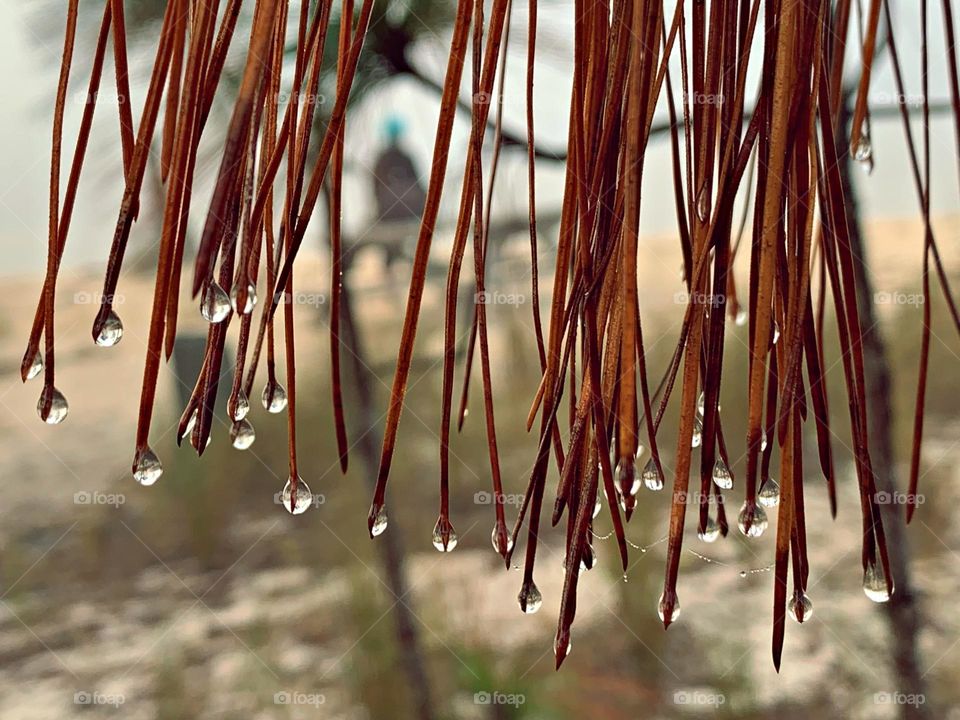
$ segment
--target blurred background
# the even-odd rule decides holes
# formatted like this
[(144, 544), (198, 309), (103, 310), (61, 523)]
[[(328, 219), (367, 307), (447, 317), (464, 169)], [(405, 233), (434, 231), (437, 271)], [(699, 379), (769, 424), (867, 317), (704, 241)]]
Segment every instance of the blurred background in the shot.
[[(527, 617), (518, 610), (519, 570), (506, 570), (490, 546), (493, 513), (479, 380), (474, 372), (473, 412), (452, 444), (452, 518), (461, 539), (455, 553), (437, 554), (430, 541), (437, 505), (442, 296), (469, 124), (466, 113), (458, 120), (389, 497), (390, 529), (373, 543), (367, 538), (366, 517), (433, 143), (454, 3), (434, 0), (380, 1), (347, 118), (344, 223), (347, 248), (344, 379), (351, 444), (350, 472), (339, 473), (330, 406), (326, 210), (318, 211), (297, 266), (300, 472), (317, 496), (314, 509), (293, 519), (273, 501), (286, 480), (286, 423), (253, 401), (256, 442), (244, 453), (233, 449), (222, 411), (203, 462), (175, 444), (175, 427), (197, 371), (204, 321), (186, 298), (175, 361), (163, 368), (152, 442), (166, 470), (156, 487), (138, 487), (130, 470), (160, 221), (158, 164), (151, 163), (117, 301), (126, 335), (112, 351), (94, 347), (89, 334), (122, 190), (116, 102), (130, 102), (137, 121), (155, 49), (163, 1), (127, 2), (133, 98), (117, 98), (109, 60), (58, 292), (58, 385), (72, 405), (63, 427), (47, 427), (36, 418), (37, 383), (21, 384), (19, 366), (44, 272), (51, 121), (64, 22), (61, 0), (0, 1), (2, 77), (0, 213), (0, 474), (0, 718), (337, 718), (363, 720), (554, 718), (960, 718), (960, 520), (950, 509), (960, 496), (960, 347), (936, 292), (920, 506), (912, 526), (893, 542), (909, 573), (889, 605), (872, 604), (861, 590), (858, 493), (850, 462), (848, 416), (833, 320), (827, 317), (827, 357), (840, 513), (832, 522), (814, 454), (804, 464), (814, 617), (802, 626), (789, 623), (782, 672), (775, 674), (770, 657), (774, 517), (764, 537), (748, 541), (737, 533), (708, 545), (689, 527), (679, 586), (683, 616), (665, 633), (655, 613), (663, 575), (668, 494), (644, 493), (630, 526), (633, 565), (622, 575), (605, 512), (596, 521), (598, 567), (582, 577), (571, 656), (556, 674), (552, 649), (562, 580), (563, 533), (543, 532), (536, 580), (545, 598), (541, 612)], [(872, 86), (874, 171), (846, 163), (866, 263), (875, 453), (880, 473), (903, 488), (908, 467), (923, 302), (920, 286), (923, 235), (888, 59), (879, 59)], [(488, 284), (495, 397), (508, 520), (512, 524), (532, 463), (536, 441), (523, 428), (539, 378), (532, 319), (526, 189), (524, 91), (527, 3), (516, 0), (512, 17), (503, 96), (504, 146), (493, 201)], [(573, 2), (541, 0), (536, 70), (537, 171), (542, 303), (548, 307), (563, 176), (572, 49)], [(685, 304), (666, 132), (651, 140), (643, 189), (640, 300), (652, 376), (659, 378), (674, 350)], [(930, 81), (934, 227), (950, 278), (960, 282), (960, 187), (939, 13), (934, 11)], [(194, 241), (205, 212), (244, 55), (242, 46), (252, 4), (247, 2), (220, 93), (202, 142), (191, 227)], [(730, 323), (721, 402), (733, 458), (743, 454), (747, 329)], [(64, 146), (72, 155), (102, 3), (83, 0)], [(920, 128), (919, 13), (914, 3), (896, 3), (897, 29), (915, 132)], [(464, 271), (459, 336), (467, 332), (474, 292)], [(675, 416), (667, 415), (660, 442), (672, 449)], [(321, 84), (321, 109), (332, 106), (332, 75)], [(748, 261), (740, 257), (735, 271), (744, 288)], [(889, 523), (904, 510), (893, 494)]]

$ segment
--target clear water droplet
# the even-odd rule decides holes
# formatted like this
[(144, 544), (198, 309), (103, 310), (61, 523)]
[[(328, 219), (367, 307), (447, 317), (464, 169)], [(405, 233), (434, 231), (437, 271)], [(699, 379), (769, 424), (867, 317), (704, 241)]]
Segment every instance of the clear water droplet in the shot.
[(281, 413), (286, 408), (288, 401), (287, 394), (283, 386), (276, 382), (272, 383), (268, 382), (263, 391), (262, 396), (262, 403), (264, 408), (269, 412), (273, 414)]
[[(195, 450), (199, 449), (197, 446), (197, 437), (191, 432), (190, 440), (190, 444)], [(212, 435), (208, 435), (204, 445), (204, 450), (211, 444), (212, 440)]]
[(742, 578), (746, 578), (748, 574), (746, 570), (742, 570), (739, 572), (739, 576)]
[(734, 321), (736, 326), (741, 327), (745, 326), (748, 319), (748, 315), (746, 309), (740, 308), (736, 313)]
[(69, 409), (69, 405), (64, 395), (57, 388), (50, 388), (50, 404), (49, 411), (45, 417), (43, 413), (48, 393), (46, 389), (42, 392), (37, 405), (38, 414), (43, 421), (51, 425), (56, 425), (62, 423), (68, 415)]
[(256, 438), (255, 429), (248, 420), (244, 419), (233, 423), (230, 434), (233, 447), (239, 450), (245, 450), (250, 448), (253, 444)]
[(26, 376), (27, 380), (31, 380), (39, 376), (43, 369), (43, 360), (40, 352), (38, 351), (34, 356)]
[(733, 488), (733, 479), (728, 467), (722, 459), (718, 459), (714, 464), (712, 478), (717, 487), (726, 490)]
[(192, 431), (195, 426), (198, 419), (198, 411), (196, 408), (191, 414), (184, 429), (179, 438), (181, 442), (185, 438), (191, 435)]
[[(661, 621), (665, 621), (667, 610), (667, 604), (665, 600), (665, 594), (661, 594), (658, 603), (657, 613)], [(675, 598), (669, 620), (671, 623), (677, 621), (680, 614), (680, 606), (679, 599)]]
[(543, 603), (543, 599), (541, 594), (535, 583), (532, 581), (523, 585), (518, 596), (518, 600), (521, 611), (527, 614), (534, 614), (540, 609)]
[(152, 486), (161, 476), (163, 472), (162, 464), (154, 452), (151, 449), (147, 448), (138, 453), (134, 463), (133, 472), (134, 479), (141, 485), (146, 486)]
[[(439, 518), (432, 533), (432, 545), (440, 552), (452, 552), (456, 547), (458, 543), (458, 535), (449, 521), (445, 522), (443, 518)], [(447, 537), (446, 542), (444, 542), (444, 531), (446, 531)]]
[(879, 563), (875, 562), (866, 566), (863, 578), (863, 589), (866, 596), (872, 601), (877, 603), (881, 603), (889, 601), (891, 594), (888, 590), (886, 579), (882, 566)]
[(246, 283), (246, 291), (242, 306), (239, 305), (240, 301), (241, 290), (243, 286), (240, 282), (233, 286), (230, 295), (230, 301), (233, 311), (239, 315), (246, 315), (253, 311), (256, 305), (258, 300), (255, 286), (251, 283)]
[(250, 411), (250, 405), (249, 400), (246, 394), (243, 390), (240, 390), (236, 398), (232, 412), (232, 418), (236, 421), (241, 421), (245, 419)]
[[(313, 503), (313, 496), (309, 487), (302, 479), (298, 478), (295, 499), (293, 496), (293, 482), (291, 477), (286, 483), (281, 494), (281, 499), (284, 509), (294, 515), (298, 515), (307, 511)], [(293, 502), (291, 506), (291, 499)]]
[(592, 517), (595, 519), (599, 514), (601, 512), (602, 506), (601, 496), (599, 492), (598, 492), (595, 503)]
[(664, 483), (662, 474), (652, 456), (646, 464), (642, 472), (641, 476), (643, 483), (648, 490), (655, 491), (662, 491)]
[(767, 435), (765, 429), (761, 429), (760, 451), (762, 452), (766, 450), (768, 443)]
[(702, 435), (703, 429), (702, 422), (699, 417), (695, 417), (694, 419), (692, 439), (691, 442), (692, 448), (698, 448), (702, 443)]
[(788, 613), (793, 620), (801, 624), (812, 617), (814, 612), (812, 600), (802, 591), (795, 591), (788, 604)]
[[(499, 555), (501, 551), (498, 542), (499, 526), (494, 526), (491, 535), (491, 540), (493, 548)], [(505, 552), (510, 552), (514, 546), (513, 539), (510, 533), (505, 531)]]
[(712, 517), (708, 517), (704, 532), (698, 532), (698, 536), (701, 541), (708, 543), (712, 543), (716, 541), (720, 535), (720, 526)]
[(704, 185), (698, 194), (696, 210), (698, 219), (703, 223), (705, 223), (709, 220), (710, 212), (710, 197), (706, 186)]
[(376, 537), (384, 533), (388, 526), (388, 518), (387, 511), (385, 506), (381, 506), (378, 511), (374, 519), (374, 521), (370, 529), (370, 533), (372, 537)]
[(207, 285), (202, 297), (200, 308), (202, 317), (210, 323), (220, 323), (226, 319), (230, 313), (231, 309), (230, 300), (223, 288), (215, 281), (211, 281)]
[[(705, 393), (701, 392), (698, 398), (697, 405), (697, 411), (701, 419), (705, 414)], [(721, 410), (721, 406), (718, 402), (716, 409), (718, 412)]]
[(744, 502), (738, 517), (738, 527), (740, 531), (744, 536), (752, 538), (757, 538), (763, 535), (767, 527), (768, 523), (767, 515), (763, 508), (755, 504)]
[(758, 493), (758, 501), (760, 505), (766, 508), (772, 508), (778, 505), (780, 497), (780, 487), (776, 480), (769, 478), (768, 479)]
[(635, 496), (641, 487), (641, 481), (636, 472), (635, 461), (633, 457), (623, 457), (618, 463), (616, 469), (616, 482), (619, 493)]
[(104, 322), (96, 339), (96, 345), (103, 347), (112, 347), (119, 343), (123, 335), (123, 324), (116, 312), (111, 310)]
[(872, 164), (873, 158), (873, 153), (872, 142), (868, 133), (865, 131), (862, 132), (854, 150), (854, 159), (861, 164)]
[(776, 345), (779, 339), (781, 334), (780, 329), (778, 322), (774, 321), (773, 325), (772, 344)]

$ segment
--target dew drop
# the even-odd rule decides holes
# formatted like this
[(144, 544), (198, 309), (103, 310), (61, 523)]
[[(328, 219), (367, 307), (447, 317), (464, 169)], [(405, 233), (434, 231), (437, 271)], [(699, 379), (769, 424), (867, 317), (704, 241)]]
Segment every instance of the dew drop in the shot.
[(30, 366), (27, 372), (26, 379), (31, 380), (39, 376), (43, 369), (43, 361), (39, 350), (34, 356)]
[[(661, 621), (665, 621), (667, 610), (667, 604), (665, 600), (665, 594), (661, 594), (658, 603), (657, 613)], [(669, 620), (671, 623), (678, 620), (680, 613), (680, 604), (678, 598), (674, 598), (673, 608)]]
[(286, 408), (288, 400), (286, 392), (282, 385), (275, 381), (273, 382), (268, 382), (263, 391), (262, 396), (262, 403), (264, 408), (269, 412), (273, 414), (277, 414), (281, 412)]
[(767, 515), (763, 508), (755, 504), (744, 502), (738, 517), (738, 526), (740, 531), (744, 536), (752, 538), (757, 538), (763, 535), (767, 527), (768, 523)]
[(741, 327), (745, 326), (747, 322), (748, 316), (746, 309), (740, 308), (737, 312), (734, 321), (736, 326)]
[[(197, 439), (195, 435), (191, 433), (190, 439), (190, 443), (192, 447), (196, 450), (198, 450), (197, 443)], [(212, 440), (212, 436), (208, 434), (206, 441), (204, 445), (204, 450), (211, 444)]]
[(722, 459), (717, 459), (714, 465), (712, 477), (716, 486), (727, 491), (733, 487), (733, 479), (728, 467)]
[[(440, 552), (452, 552), (456, 547), (458, 543), (458, 535), (449, 521), (445, 522), (443, 518), (439, 518), (432, 534), (432, 545)], [(444, 542), (444, 533), (445, 529), (447, 536), (446, 542)]]
[(862, 132), (854, 150), (854, 159), (861, 164), (872, 164), (873, 158), (873, 151), (871, 139), (866, 131)]
[(766, 508), (771, 508), (775, 507), (779, 504), (780, 494), (779, 484), (772, 478), (768, 478), (758, 493), (758, 501), (760, 505)]
[[(491, 535), (491, 540), (493, 548), (499, 555), (501, 552), (498, 541), (498, 534), (499, 526), (494, 526)], [(504, 529), (506, 542), (505, 545), (505, 552), (510, 552), (514, 546), (512, 535)]]
[(283, 507), (293, 515), (299, 515), (307, 511), (313, 503), (313, 496), (309, 487), (302, 479), (298, 478), (296, 493), (296, 497), (293, 499), (293, 482), (291, 477), (286, 483), (280, 497)]
[(698, 536), (701, 541), (708, 543), (712, 543), (716, 541), (720, 535), (720, 529), (719, 525), (712, 517), (708, 517), (705, 528), (703, 532), (698, 532)]
[(793, 620), (801, 624), (813, 616), (813, 604), (809, 597), (803, 592), (798, 590), (793, 595), (788, 603), (788, 613)]
[(642, 482), (636, 473), (635, 461), (633, 457), (623, 457), (618, 463), (616, 469), (616, 477), (617, 487), (620, 493), (635, 496), (639, 490)]
[(238, 282), (231, 290), (230, 297), (230, 301), (233, 311), (239, 315), (246, 315), (253, 311), (256, 305), (258, 300), (255, 286), (251, 283), (246, 283), (246, 287), (245, 298), (243, 298), (243, 305), (240, 307), (242, 284)]
[(692, 448), (698, 448), (702, 443), (702, 435), (703, 429), (702, 422), (699, 417), (695, 417), (694, 421), (692, 438), (691, 442)]
[(781, 334), (779, 325), (775, 320), (773, 324), (772, 344), (776, 345), (779, 339)]
[[(559, 636), (555, 637), (554, 649), (555, 655), (559, 655), (560, 644), (561, 642)], [(568, 639), (564, 656), (569, 656), (572, 649), (572, 640)]]
[(45, 387), (38, 401), (37, 408), (38, 414), (43, 421), (51, 425), (56, 425), (62, 423), (68, 415), (69, 409), (68, 403), (64, 395), (60, 391), (55, 388), (49, 388), (50, 398), (50, 405), (48, 413), (44, 416), (44, 407), (48, 391)]
[(388, 518), (387, 511), (385, 506), (381, 506), (378, 511), (375, 517), (372, 525), (370, 529), (370, 533), (372, 537), (376, 537), (382, 534), (386, 531), (388, 524)]
[(201, 313), (205, 320), (211, 323), (219, 323), (225, 320), (230, 313), (231, 309), (230, 300), (223, 288), (215, 281), (211, 281), (207, 285), (202, 298), (200, 307)]
[(249, 412), (250, 408), (249, 400), (246, 394), (243, 390), (240, 390), (236, 398), (232, 412), (232, 419), (236, 421), (241, 421), (245, 419)]
[(523, 585), (518, 596), (518, 600), (521, 611), (527, 614), (534, 614), (541, 608), (543, 601), (542, 595), (536, 585), (531, 581)]
[(696, 211), (698, 219), (703, 223), (705, 223), (709, 220), (710, 212), (710, 198), (706, 186), (703, 186), (698, 194)]
[(643, 483), (648, 490), (655, 491), (662, 491), (664, 483), (662, 475), (652, 456), (646, 464), (642, 472), (641, 476)]
[(198, 410), (195, 409), (191, 414), (183, 431), (179, 438), (181, 442), (185, 438), (190, 435), (191, 435), (192, 431), (195, 426), (198, 419)]
[(739, 572), (739, 576), (742, 578), (746, 578), (748, 574), (746, 570), (742, 570)]
[(163, 470), (161, 462), (151, 449), (145, 448), (139, 452), (136, 457), (133, 469), (133, 475), (135, 480), (140, 484), (144, 486), (152, 486), (161, 477)]
[(598, 492), (595, 503), (592, 517), (595, 518), (598, 516), (601, 511), (602, 507), (601, 497), (599, 492)]
[(765, 429), (761, 429), (760, 451), (762, 452), (766, 450), (768, 443), (767, 435)]
[[(701, 419), (705, 414), (705, 393), (701, 392), (698, 398), (697, 405), (697, 411)], [(718, 402), (716, 409), (718, 412), (721, 410), (721, 406)]]
[(256, 438), (255, 429), (248, 420), (244, 419), (232, 423), (230, 434), (233, 446), (236, 450), (245, 450), (250, 448), (253, 444)]
[(111, 309), (105, 320), (95, 341), (98, 346), (103, 347), (112, 347), (119, 343), (123, 335), (123, 324), (116, 312)]
[(886, 579), (882, 566), (875, 562), (866, 566), (863, 578), (863, 589), (866, 596), (872, 601), (877, 603), (881, 603), (889, 601), (891, 593), (888, 591)]

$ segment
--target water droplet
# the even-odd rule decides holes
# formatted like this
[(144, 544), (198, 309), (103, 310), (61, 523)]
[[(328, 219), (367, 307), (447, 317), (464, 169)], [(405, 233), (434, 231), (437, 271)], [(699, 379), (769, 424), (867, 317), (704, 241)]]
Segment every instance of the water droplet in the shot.
[(733, 488), (733, 479), (728, 467), (722, 459), (718, 459), (714, 464), (712, 478), (717, 487), (726, 490)]
[[(705, 414), (705, 393), (701, 392), (698, 399), (697, 404), (697, 411), (701, 419)], [(721, 409), (721, 405), (718, 403), (716, 407), (718, 413)]]
[(523, 585), (518, 596), (518, 600), (521, 611), (527, 614), (534, 614), (541, 608), (543, 601), (541, 593), (535, 584), (531, 581)]
[(145, 448), (137, 454), (133, 468), (133, 475), (135, 480), (140, 484), (144, 486), (152, 486), (161, 477), (163, 470), (161, 462), (151, 449)]
[(595, 503), (592, 517), (595, 518), (598, 516), (601, 511), (602, 507), (601, 497), (599, 492), (598, 492)]
[(642, 472), (641, 476), (643, 483), (648, 490), (655, 491), (661, 491), (664, 485), (663, 476), (653, 458), (651, 457), (646, 464)]
[(69, 411), (69, 406), (65, 397), (60, 391), (55, 388), (49, 388), (50, 398), (50, 404), (49, 411), (45, 417), (43, 413), (49, 391), (45, 388), (41, 393), (37, 406), (38, 414), (43, 421), (51, 425), (56, 425), (62, 423), (67, 416)]
[(720, 529), (719, 525), (712, 517), (708, 517), (704, 532), (698, 532), (698, 536), (701, 541), (708, 543), (712, 543), (716, 541), (720, 534)]
[(736, 326), (741, 327), (745, 326), (747, 322), (748, 316), (746, 309), (740, 308), (736, 313), (734, 321)]
[(873, 152), (872, 143), (868, 133), (863, 131), (854, 149), (854, 159), (861, 164), (872, 164), (873, 156)]
[(123, 324), (116, 312), (111, 310), (105, 320), (95, 341), (98, 346), (103, 347), (111, 347), (119, 343), (123, 335)]
[(888, 590), (886, 579), (882, 566), (875, 561), (866, 567), (863, 578), (863, 589), (866, 596), (874, 602), (881, 603), (889, 601), (891, 593)]
[[(561, 642), (559, 635), (555, 638), (554, 649), (555, 655), (558, 655), (561, 646)], [(572, 642), (569, 638), (566, 645), (566, 649), (563, 656), (569, 656), (572, 649)]]
[(234, 449), (245, 450), (252, 446), (256, 438), (255, 430), (251, 423), (244, 419), (233, 423), (230, 434)]
[(704, 185), (698, 194), (696, 210), (698, 219), (703, 223), (705, 223), (709, 220), (710, 212), (710, 197), (706, 185)]
[(238, 282), (231, 290), (230, 297), (231, 306), (237, 315), (246, 315), (253, 311), (256, 305), (258, 300), (255, 286), (251, 283), (246, 283), (246, 287), (245, 298), (243, 298), (243, 305), (240, 307), (242, 284)]
[(695, 417), (694, 421), (692, 438), (691, 442), (692, 448), (696, 448), (700, 446), (702, 442), (702, 435), (703, 429), (702, 422), (699, 417)]
[(793, 620), (801, 624), (813, 616), (813, 604), (809, 597), (802, 591), (796, 590), (788, 603), (788, 613)]
[(742, 570), (739, 572), (739, 576), (742, 578), (746, 578), (748, 574), (746, 570)]
[(772, 478), (768, 478), (758, 493), (758, 500), (760, 505), (766, 508), (772, 508), (778, 506), (780, 495), (780, 490), (778, 482)]
[(225, 320), (230, 313), (231, 309), (230, 300), (223, 288), (215, 281), (210, 281), (207, 286), (202, 297), (200, 308), (201, 313), (205, 320), (211, 323), (219, 323)]
[(617, 487), (620, 493), (635, 496), (639, 490), (641, 485), (640, 479), (636, 473), (635, 461), (633, 457), (622, 457), (618, 463), (616, 469), (616, 473)]
[(776, 345), (779, 339), (781, 334), (779, 325), (775, 320), (773, 324), (772, 344)]
[[(667, 610), (667, 604), (665, 598), (665, 594), (661, 594), (660, 599), (659, 597), (657, 612), (661, 621), (665, 621)], [(670, 615), (669, 622), (674, 622), (678, 620), (680, 613), (680, 606), (678, 598), (675, 597), (671, 614)]]
[(371, 526), (370, 531), (372, 537), (376, 537), (384, 533), (388, 525), (388, 517), (385, 505), (381, 506), (378, 511)]
[(760, 451), (762, 452), (766, 450), (768, 443), (767, 435), (765, 429), (761, 429)]
[(766, 530), (768, 523), (767, 516), (763, 508), (755, 504), (744, 502), (738, 517), (738, 526), (741, 533), (747, 537), (754, 538), (760, 537)]
[[(440, 552), (452, 552), (456, 547), (458, 543), (458, 536), (452, 525), (447, 521), (445, 522), (443, 518), (439, 518), (432, 533), (432, 545)], [(446, 543), (444, 540), (444, 534), (446, 534)]]
[[(197, 445), (197, 438), (195, 434), (191, 433), (190, 438), (190, 444), (195, 450), (199, 449)], [(204, 450), (211, 444), (212, 440), (212, 436), (208, 434), (206, 441), (204, 445)]]
[(182, 442), (187, 436), (191, 435), (192, 431), (195, 426), (198, 419), (198, 411), (196, 408), (191, 414), (183, 431), (179, 437), (179, 440)]
[(39, 376), (43, 369), (43, 361), (39, 350), (34, 356), (30, 366), (27, 372), (26, 379), (31, 380)]
[(262, 401), (263, 407), (271, 413), (276, 414), (281, 412), (286, 408), (288, 400), (286, 392), (282, 385), (274, 381), (275, 382), (268, 382), (263, 391), (262, 396)]
[(286, 483), (281, 494), (281, 499), (283, 507), (293, 515), (298, 515), (307, 511), (313, 503), (313, 496), (309, 487), (300, 477), (297, 481), (296, 497), (293, 499), (293, 482), (291, 477)]
[[(491, 540), (494, 550), (499, 554), (501, 554), (501, 549), (498, 542), (499, 526), (494, 526), (491, 535)], [(513, 547), (513, 539), (510, 533), (509, 534), (504, 527), (505, 543), (505, 549), (504, 554), (510, 552)]]
[(232, 419), (236, 421), (241, 421), (245, 419), (249, 412), (250, 408), (249, 400), (246, 394), (243, 390), (240, 390), (236, 397), (232, 411)]

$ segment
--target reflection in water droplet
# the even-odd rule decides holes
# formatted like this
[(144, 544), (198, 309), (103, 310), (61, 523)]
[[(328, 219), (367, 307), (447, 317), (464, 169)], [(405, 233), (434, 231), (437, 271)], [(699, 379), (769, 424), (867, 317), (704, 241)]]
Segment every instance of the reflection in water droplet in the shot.
[(766, 508), (776, 507), (779, 504), (780, 492), (779, 484), (772, 478), (768, 478), (758, 493), (758, 501), (760, 505)]
[(40, 352), (38, 351), (34, 356), (27, 374), (27, 380), (31, 380), (39, 376), (43, 369), (43, 360)]
[(243, 301), (243, 306), (239, 306), (242, 285), (238, 283), (233, 286), (230, 295), (230, 301), (233, 311), (239, 315), (246, 315), (250, 313), (256, 305), (258, 300), (255, 286), (251, 283), (246, 283), (246, 296)]
[(793, 620), (801, 624), (813, 616), (813, 604), (809, 597), (803, 592), (798, 590), (793, 595), (788, 603), (788, 613)]
[(772, 339), (772, 343), (773, 345), (777, 344), (781, 334), (779, 325), (775, 320), (773, 324)]
[(144, 486), (152, 486), (161, 476), (163, 472), (162, 465), (155, 453), (151, 449), (147, 448), (139, 453), (136, 458), (133, 470), (134, 479), (140, 484)]
[(234, 422), (231, 428), (231, 438), (234, 449), (245, 450), (251, 447), (257, 437), (253, 426), (247, 419)]
[(249, 412), (250, 408), (249, 400), (246, 394), (243, 390), (240, 390), (235, 401), (233, 411), (233, 420), (238, 421), (245, 419)]
[(620, 493), (635, 496), (639, 490), (641, 485), (640, 479), (636, 473), (635, 461), (633, 457), (620, 458), (616, 468), (616, 487)]
[(56, 425), (62, 423), (68, 415), (69, 409), (68, 403), (64, 395), (60, 391), (55, 388), (50, 388), (50, 405), (48, 413), (44, 416), (43, 412), (48, 393), (46, 389), (42, 392), (37, 405), (38, 414), (43, 421), (51, 425)]
[(646, 464), (642, 472), (641, 477), (644, 484), (647, 489), (653, 491), (661, 491), (663, 488), (663, 477), (652, 456)]
[(388, 525), (388, 517), (386, 507), (382, 505), (379, 509), (374, 519), (374, 521), (369, 531), (374, 538), (384, 533)]
[(211, 281), (207, 285), (202, 297), (200, 308), (202, 317), (210, 323), (219, 323), (226, 319), (229, 314), (231, 309), (230, 300), (223, 288), (216, 281)]
[(195, 409), (191, 414), (183, 431), (179, 437), (180, 441), (181, 441), (192, 433), (192, 431), (195, 426), (198, 419), (198, 410)]
[[(491, 540), (493, 548), (499, 555), (501, 551), (498, 542), (498, 534), (499, 527), (495, 525), (491, 534)], [(513, 548), (514, 543), (511, 534), (505, 530), (505, 551), (508, 552)]]
[(598, 492), (595, 503), (592, 517), (595, 518), (598, 516), (602, 508), (601, 496), (599, 492)]
[[(296, 493), (295, 499), (293, 496), (293, 484), (292, 479), (288, 479), (281, 494), (281, 499), (284, 509), (293, 515), (298, 515), (307, 511), (313, 503), (313, 497), (309, 487), (302, 479), (298, 478)], [(291, 507), (291, 499), (294, 500)]]
[(888, 590), (886, 579), (882, 566), (875, 561), (866, 567), (863, 578), (863, 589), (866, 596), (874, 602), (881, 603), (889, 601), (891, 594)]
[(765, 429), (761, 429), (760, 451), (762, 452), (766, 450), (768, 444), (767, 435)]
[(518, 600), (520, 608), (525, 614), (534, 614), (541, 608), (543, 601), (541, 593), (535, 584), (532, 581), (523, 585), (518, 596)]
[(103, 324), (95, 341), (98, 346), (103, 347), (111, 347), (116, 345), (122, 339), (123, 333), (123, 327), (122, 322), (116, 312), (111, 310)]
[[(665, 620), (667, 612), (667, 604), (665, 600), (665, 594), (661, 594), (660, 599), (659, 597), (657, 612), (661, 621)], [(679, 618), (680, 612), (680, 606), (679, 599), (675, 597), (670, 618), (670, 622), (675, 622)]]
[(854, 159), (858, 162), (865, 164), (869, 163), (872, 164), (873, 154), (872, 142), (867, 132), (864, 130), (861, 134), (854, 150)]
[(738, 517), (738, 526), (741, 533), (747, 537), (754, 538), (760, 537), (766, 530), (768, 523), (767, 516), (763, 508), (757, 505), (744, 502)]
[(701, 222), (705, 223), (709, 220), (710, 212), (710, 197), (706, 186), (703, 186), (698, 194), (696, 210), (698, 218)]
[(692, 448), (696, 448), (700, 446), (702, 442), (702, 430), (703, 432), (702, 422), (699, 417), (695, 417), (694, 421), (692, 437)]
[(714, 465), (712, 478), (717, 487), (726, 490), (733, 488), (733, 481), (732, 476), (726, 464), (722, 459), (718, 459)]
[[(452, 525), (448, 522), (444, 523), (444, 519), (439, 518), (432, 534), (432, 545), (440, 552), (451, 552), (456, 548), (458, 541), (458, 536)], [(448, 531), (446, 542), (444, 542), (444, 530)]]
[(264, 408), (273, 414), (277, 414), (281, 412), (286, 408), (288, 400), (286, 392), (282, 385), (277, 382), (272, 383), (268, 382), (263, 391), (262, 396), (262, 403)]
[(700, 540), (709, 543), (715, 542), (718, 538), (720, 534), (720, 529), (719, 525), (712, 517), (708, 517), (704, 532), (698, 532), (698, 536)]

